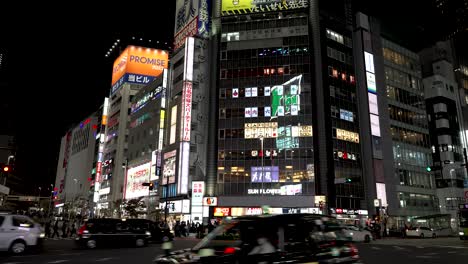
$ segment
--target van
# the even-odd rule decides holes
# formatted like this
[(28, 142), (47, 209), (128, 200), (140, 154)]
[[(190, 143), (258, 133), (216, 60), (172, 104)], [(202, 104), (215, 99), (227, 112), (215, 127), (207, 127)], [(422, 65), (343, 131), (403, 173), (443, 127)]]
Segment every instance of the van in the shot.
[(23, 215), (16, 215), (7, 213), (1, 214), (0, 212), (0, 251), (8, 251), (15, 255), (24, 254), (28, 248), (41, 248), (45, 234), (43, 228), (37, 223), (27, 216)]

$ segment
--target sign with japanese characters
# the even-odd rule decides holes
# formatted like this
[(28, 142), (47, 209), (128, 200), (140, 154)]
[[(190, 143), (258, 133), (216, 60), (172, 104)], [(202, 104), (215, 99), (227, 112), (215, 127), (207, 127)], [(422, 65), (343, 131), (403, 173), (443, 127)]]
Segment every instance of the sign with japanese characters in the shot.
[(265, 123), (245, 123), (244, 138), (248, 139), (257, 138), (276, 138), (278, 133), (278, 123), (276, 122), (267, 122)]
[(176, 50), (183, 46), (187, 37), (199, 36), (200, 37), (205, 38), (209, 37), (210, 22), (211, 0), (176, 0), (176, 15), (174, 41), (174, 50)]
[(148, 182), (150, 178), (150, 169), (151, 163), (149, 162), (129, 169), (127, 173), (126, 181), (125, 194), (125, 199), (130, 199), (148, 195), (148, 187), (143, 185), (143, 183)]
[(183, 124), (181, 134), (181, 140), (184, 141), (190, 141), (191, 127), (191, 122), (192, 100), (192, 83), (187, 81), (188, 82), (184, 82), (183, 99), (183, 106), (182, 110), (183, 118)]
[(203, 181), (192, 181), (192, 205), (201, 205), (203, 204), (203, 200), (205, 184)]
[(160, 76), (163, 70), (168, 68), (168, 52), (162, 50), (133, 46), (128, 46), (115, 61), (113, 66), (112, 83), (112, 88), (111, 93), (116, 92), (125, 82), (129, 83), (144, 84), (151, 82), (154, 78)]
[(222, 0), (222, 16), (245, 14), (254, 13), (259, 13), (275, 11), (285, 11), (287, 10), (304, 8), (308, 7), (308, 0)]
[(357, 133), (341, 129), (336, 129), (336, 138), (342, 140), (357, 143), (359, 143), (359, 134)]

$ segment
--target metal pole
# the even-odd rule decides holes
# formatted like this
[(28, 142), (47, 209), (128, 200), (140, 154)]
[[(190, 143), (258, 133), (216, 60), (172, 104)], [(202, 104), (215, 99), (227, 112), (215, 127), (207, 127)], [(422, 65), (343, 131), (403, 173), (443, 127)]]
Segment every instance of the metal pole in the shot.
[(168, 191), (167, 186), (168, 188), (168, 184), (167, 182), (165, 186), (164, 184), (164, 187), (166, 190), (164, 199), (165, 201), (164, 215), (165, 221), (166, 226), (167, 224), (167, 218), (168, 208), (167, 204), (168, 200)]

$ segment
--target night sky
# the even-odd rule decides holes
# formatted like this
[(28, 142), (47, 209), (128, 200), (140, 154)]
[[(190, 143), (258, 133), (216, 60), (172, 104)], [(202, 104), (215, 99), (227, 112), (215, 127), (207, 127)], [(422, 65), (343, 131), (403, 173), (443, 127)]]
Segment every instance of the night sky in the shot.
[[(1, 134), (13, 134), (17, 136), (18, 148), (16, 170), (18, 175), (25, 177), (29, 190), (37, 190), (37, 186), (47, 186), (54, 181), (61, 138), (68, 128), (82, 120), (98, 108), (109, 93), (113, 61), (119, 53), (115, 51), (106, 59), (105, 54), (117, 38), (128, 39), (132, 36), (172, 43), (174, 23), (175, 0), (147, 2), (130, 1), (127, 6), (120, 7), (116, 2), (112, 3), (105, 9), (92, 5), (67, 3), (67, 6), (46, 6), (51, 4), (42, 2), (36, 6), (8, 7), (0, 6), (3, 13), (0, 17), (0, 51), (6, 51), (4, 70), (0, 77)], [(427, 39), (431, 6), (428, 1), (406, 1), (396, 0), (387, 5), (382, 1), (356, 1), (355, 7), (382, 19), (384, 29), (395, 32), (392, 37), (413, 48), (423, 47), (429, 44), (416, 41), (423, 36)]]

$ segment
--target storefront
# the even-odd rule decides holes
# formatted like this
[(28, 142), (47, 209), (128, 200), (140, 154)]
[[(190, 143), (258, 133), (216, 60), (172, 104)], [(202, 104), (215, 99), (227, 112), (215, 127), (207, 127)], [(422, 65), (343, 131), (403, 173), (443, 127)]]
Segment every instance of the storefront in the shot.
[(341, 222), (344, 224), (351, 225), (364, 226), (368, 224), (369, 222), (368, 210), (343, 209), (341, 208), (330, 208), (331, 215), (335, 217)]
[[(167, 222), (170, 223), (174, 223), (178, 221), (183, 222), (181, 221), (186, 221), (186, 222), (190, 221), (191, 217), (190, 212), (190, 200), (188, 199), (185, 199), (181, 200), (167, 201)], [(160, 202), (159, 205), (159, 209), (160, 209), (162, 213), (164, 213), (166, 206), (166, 202)]]
[(320, 214), (324, 213), (318, 208), (293, 208), (271, 207), (214, 207), (213, 215), (215, 218), (232, 217), (246, 216), (253, 215), (264, 215), (293, 214), (303, 213)]

